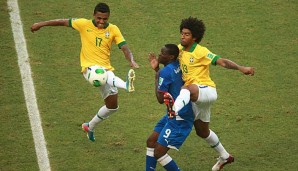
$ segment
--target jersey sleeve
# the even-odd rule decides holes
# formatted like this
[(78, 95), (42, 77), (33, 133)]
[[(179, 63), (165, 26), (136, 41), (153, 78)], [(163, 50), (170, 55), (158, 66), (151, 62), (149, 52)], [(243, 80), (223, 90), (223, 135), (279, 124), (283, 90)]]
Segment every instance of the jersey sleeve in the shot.
[(212, 65), (216, 65), (216, 62), (218, 58), (219, 58), (221, 57), (217, 55), (212, 53), (212, 52), (209, 51), (208, 55), (207, 53), (207, 58), (210, 58), (211, 59), (211, 63)]
[(219, 57), (219, 56), (213, 53), (205, 47), (202, 49), (202, 51), (204, 55), (204, 57), (206, 57), (209, 61), (210, 59), (210, 61), (212, 65), (216, 65), (216, 62)]
[(169, 74), (170, 70), (167, 69), (169, 68), (164, 68), (160, 71), (159, 78), (158, 87), (158, 91), (163, 92), (168, 92), (170, 84), (172, 83), (172, 79), (170, 77), (171, 74)]
[(69, 27), (71, 27), (75, 29), (76, 30), (80, 31), (84, 28), (82, 27), (85, 26), (87, 21), (89, 20), (81, 18), (79, 19), (75, 18), (71, 18), (70, 20), (69, 18)]
[(124, 44), (125, 46), (126, 42), (119, 28), (115, 25), (114, 24), (113, 31), (115, 35), (114, 40), (115, 44), (117, 44), (120, 49)]

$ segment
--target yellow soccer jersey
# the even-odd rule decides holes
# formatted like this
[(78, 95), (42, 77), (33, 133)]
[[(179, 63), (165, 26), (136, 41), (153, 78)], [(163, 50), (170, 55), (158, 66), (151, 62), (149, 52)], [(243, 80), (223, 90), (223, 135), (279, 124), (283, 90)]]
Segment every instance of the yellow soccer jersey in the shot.
[(184, 51), (184, 47), (180, 44), (178, 45), (180, 52), (179, 57), (180, 67), (182, 71), (183, 75), (184, 76), (182, 76), (186, 86), (192, 84), (199, 84), (206, 85), (214, 87), (216, 86), (214, 82), (212, 80), (211, 81), (209, 68), (210, 64), (216, 65), (216, 61), (219, 57), (211, 52), (205, 47), (198, 45), (200, 44), (194, 43), (189, 51)]
[(88, 66), (97, 65), (102, 66), (109, 70), (115, 70), (111, 65), (110, 60), (110, 55), (111, 47), (113, 42), (118, 45), (119, 48), (126, 43), (126, 42), (119, 29), (117, 26), (110, 23), (108, 23), (104, 29), (98, 29), (96, 25), (94, 20), (89, 20), (82, 18), (78, 19), (69, 19), (69, 26), (73, 28), (78, 31), (79, 31), (81, 39), (81, 44), (82, 44), (80, 56), (80, 61), (82, 69), (82, 73)]

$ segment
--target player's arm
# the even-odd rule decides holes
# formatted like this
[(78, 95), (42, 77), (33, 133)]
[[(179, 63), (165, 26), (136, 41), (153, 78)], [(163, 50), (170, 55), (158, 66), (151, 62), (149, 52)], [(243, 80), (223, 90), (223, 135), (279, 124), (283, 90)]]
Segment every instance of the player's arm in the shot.
[(157, 71), (155, 75), (155, 94), (157, 99), (160, 104), (163, 104), (164, 102), (164, 92), (162, 92), (158, 90), (159, 82), (159, 71)]
[(55, 19), (57, 20), (52, 20), (44, 21), (36, 23), (34, 23), (31, 27), (31, 32), (33, 32), (38, 31), (41, 27), (48, 26), (67, 26), (68, 28), (69, 24), (69, 19)]
[(130, 66), (134, 68), (139, 68), (139, 66), (134, 60), (134, 59), (133, 55), (129, 48), (127, 44), (125, 44), (121, 46), (121, 50), (122, 50), (125, 56), (126, 59), (128, 59), (126, 60), (130, 62)]
[(216, 65), (219, 65), (225, 68), (230, 69), (238, 70), (244, 74), (247, 75), (253, 76), (254, 74), (254, 68), (252, 67), (248, 67), (239, 65), (236, 63), (230, 60), (223, 58), (218, 58), (216, 61)]
[(160, 104), (163, 104), (164, 102), (164, 92), (162, 92), (158, 90), (159, 82), (159, 71), (160, 73), (159, 67), (159, 63), (157, 59), (155, 54), (152, 52), (151, 51), (148, 55), (148, 60), (150, 63), (152, 69), (156, 72), (155, 77), (155, 94), (157, 99)]

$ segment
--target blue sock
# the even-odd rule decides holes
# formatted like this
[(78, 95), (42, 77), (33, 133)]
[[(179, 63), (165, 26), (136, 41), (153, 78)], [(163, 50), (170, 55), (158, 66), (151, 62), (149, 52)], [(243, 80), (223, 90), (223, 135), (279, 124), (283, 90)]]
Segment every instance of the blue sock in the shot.
[(180, 171), (180, 170), (175, 161), (173, 160), (172, 159), (168, 154), (165, 154), (165, 155), (158, 159), (157, 161), (168, 171)]
[(163, 167), (168, 171), (180, 171), (179, 167), (177, 165), (174, 160), (171, 160), (169, 163), (164, 166)]
[(155, 171), (156, 167), (157, 161), (154, 157), (154, 148), (148, 148), (147, 146), (146, 161), (146, 171)]

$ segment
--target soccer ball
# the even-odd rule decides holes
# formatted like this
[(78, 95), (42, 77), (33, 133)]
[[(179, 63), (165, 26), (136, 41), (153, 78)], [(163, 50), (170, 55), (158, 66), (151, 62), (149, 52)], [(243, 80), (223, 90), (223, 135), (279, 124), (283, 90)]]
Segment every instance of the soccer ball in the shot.
[(92, 66), (88, 67), (88, 76), (87, 78), (90, 84), (96, 87), (102, 86), (106, 84), (108, 76), (106, 71), (104, 67), (98, 66), (94, 65), (96, 66)]

